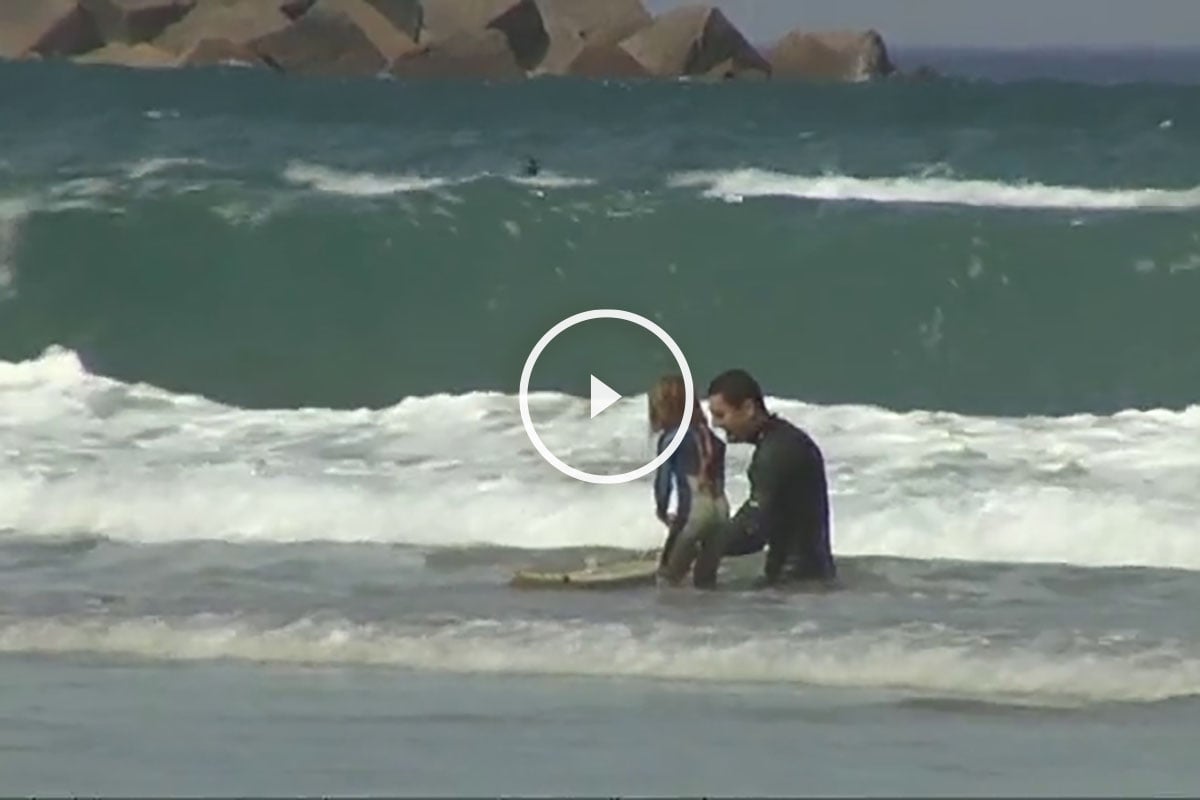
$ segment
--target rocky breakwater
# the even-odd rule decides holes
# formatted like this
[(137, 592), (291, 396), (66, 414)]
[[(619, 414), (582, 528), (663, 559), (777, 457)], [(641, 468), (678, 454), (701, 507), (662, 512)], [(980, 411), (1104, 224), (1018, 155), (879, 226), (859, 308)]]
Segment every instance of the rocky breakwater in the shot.
[(896, 73), (881, 35), (875, 31), (788, 31), (760, 52), (717, 7), (686, 4), (654, 17), (639, 0), (1, 0), (0, 5), (0, 59), (67, 59), (82, 64), (111, 64), (145, 68), (237, 64), (297, 74), (413, 78), (523, 79), (547, 75), (602, 79), (648, 79), (865, 81)]

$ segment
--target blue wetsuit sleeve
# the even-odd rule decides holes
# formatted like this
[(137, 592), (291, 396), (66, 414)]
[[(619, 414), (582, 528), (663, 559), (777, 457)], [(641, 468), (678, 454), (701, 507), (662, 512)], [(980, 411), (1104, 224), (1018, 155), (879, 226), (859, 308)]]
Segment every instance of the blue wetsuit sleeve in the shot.
[[(658, 470), (655, 477), (655, 490), (656, 512), (660, 519), (665, 520), (673, 486), (677, 496), (676, 519), (680, 524), (689, 518), (692, 503), (691, 488), (688, 478), (688, 464), (697, 461), (694, 438), (689, 435), (683, 441), (680, 446)], [(665, 433), (659, 439), (657, 451), (660, 455), (666, 448), (675, 434), (673, 430)]]
[[(660, 466), (656, 471), (654, 485), (654, 493), (656, 508), (656, 513), (659, 519), (665, 521), (669, 504), (673, 472), (673, 466), (674, 456)], [(661, 454), (671, 439), (664, 433), (658, 441), (656, 450), (657, 454)]]

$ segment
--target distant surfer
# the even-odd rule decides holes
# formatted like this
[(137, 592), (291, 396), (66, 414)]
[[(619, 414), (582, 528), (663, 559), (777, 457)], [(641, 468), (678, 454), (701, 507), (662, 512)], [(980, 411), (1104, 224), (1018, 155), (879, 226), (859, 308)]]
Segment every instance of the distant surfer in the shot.
[[(725, 445), (709, 428), (703, 409), (695, 402), (689, 431), (669, 460), (657, 470), (654, 483), (654, 497), (657, 517), (668, 527), (668, 535), (660, 557), (659, 576), (667, 585), (680, 585), (691, 569), (695, 587), (709, 588), (715, 585), (723, 541), (721, 534), (729, 522), (729, 507), (725, 494)], [(674, 437), (684, 417), (685, 387), (681, 376), (671, 375), (659, 379), (648, 394), (650, 428), (659, 434), (656, 452), (661, 453)], [(676, 513), (670, 516), (668, 509), (673, 489), (676, 496)]]
[(722, 556), (743, 556), (767, 549), (764, 573), (758, 585), (774, 586), (785, 581), (813, 581), (833, 583), (837, 574), (830, 543), (830, 514), (825, 466), (821, 449), (806, 432), (767, 410), (759, 383), (744, 370), (736, 369), (719, 374), (708, 387), (709, 403), (713, 424), (726, 432), (730, 442), (754, 443), (755, 449), (749, 469), (750, 496), (723, 531)]
[(527, 158), (524, 170), (524, 175), (527, 177), (536, 177), (540, 172), (540, 167), (539, 163), (535, 158), (531, 156)]

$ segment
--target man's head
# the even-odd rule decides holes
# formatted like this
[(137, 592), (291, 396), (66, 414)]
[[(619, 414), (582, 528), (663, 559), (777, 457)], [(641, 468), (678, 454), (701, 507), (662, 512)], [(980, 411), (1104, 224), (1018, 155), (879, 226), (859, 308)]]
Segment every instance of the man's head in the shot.
[(740, 368), (723, 372), (712, 380), (708, 389), (709, 409), (714, 425), (724, 430), (731, 442), (746, 442), (752, 439), (767, 417), (763, 394), (758, 384), (750, 374)]

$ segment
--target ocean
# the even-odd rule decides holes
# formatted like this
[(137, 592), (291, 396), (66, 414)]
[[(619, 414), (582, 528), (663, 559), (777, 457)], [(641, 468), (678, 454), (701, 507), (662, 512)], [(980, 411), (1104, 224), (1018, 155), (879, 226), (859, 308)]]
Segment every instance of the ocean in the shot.
[[(584, 83), (551, 79), (495, 86), (288, 77), (240, 68), (162, 72), (44, 63), (0, 64), (0, 783), (10, 794), (920, 794), (1095, 795), (1194, 793), (1200, 785), (1200, 529), (1200, 87), (1150, 55), (957, 54), (937, 62), (964, 68), (945, 80), (833, 86)], [(518, 567), (630, 556), (662, 544), (648, 479), (607, 487), (571, 481), (540, 458), (522, 429), (516, 396), (523, 362), (538, 338), (561, 318), (592, 308), (622, 308), (656, 321), (685, 351), (698, 391), (721, 369), (743, 366), (763, 382), (771, 408), (812, 433), (828, 462), (841, 590), (824, 594), (753, 591), (754, 563), (727, 563), (718, 592), (648, 588), (608, 592), (518, 591), (506, 583)], [(532, 383), (538, 429), (568, 463), (632, 470), (653, 456), (644, 393), (672, 359), (639, 335), (609, 327), (575, 337), (541, 361)], [(585, 409), (589, 370), (626, 396), (594, 421)], [(730, 446), (729, 495), (735, 507), (745, 499), (749, 447)]]

